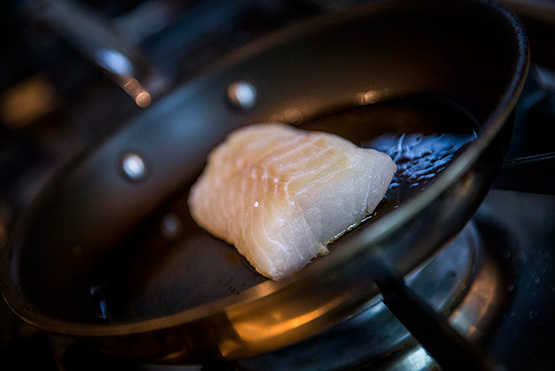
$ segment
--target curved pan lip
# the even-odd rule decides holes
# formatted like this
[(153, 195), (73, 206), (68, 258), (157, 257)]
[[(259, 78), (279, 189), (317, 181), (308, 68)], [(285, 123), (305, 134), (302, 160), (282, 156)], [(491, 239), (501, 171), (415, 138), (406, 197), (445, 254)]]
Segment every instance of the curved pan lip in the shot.
[[(399, 209), (375, 222), (371, 229), (359, 236), (350, 243), (350, 248), (344, 249), (320, 266), (308, 266), (300, 272), (281, 282), (266, 281), (244, 291), (236, 297), (228, 297), (177, 313), (158, 318), (127, 323), (85, 324), (62, 320), (37, 311), (30, 311), (24, 308), (24, 294), (17, 290), (17, 286), (10, 283), (10, 272), (8, 255), (4, 250), (3, 259), (3, 273), (2, 292), (9, 306), (26, 322), (41, 329), (55, 333), (79, 337), (109, 337), (145, 333), (180, 326), (234, 309), (243, 308), (256, 301), (285, 289), (298, 290), (321, 271), (331, 269), (358, 254), (369, 245), (378, 241), (396, 230), (396, 226), (404, 224), (416, 216), (433, 200), (438, 197), (461, 177), (477, 160), (501, 130), (516, 104), (525, 81), (529, 65), (529, 53), (526, 33), (519, 19), (509, 10), (500, 4), (486, 0), (474, 0), (499, 12), (514, 28), (519, 53), (514, 67), (515, 73), (495, 110), (484, 123), (484, 128), (478, 137), (442, 174), (433, 185)], [(298, 33), (295, 27), (269, 36), (265, 44), (272, 44), (272, 41), (281, 42)], [(317, 25), (337, 17), (343, 17), (344, 13), (323, 16), (307, 22), (301, 26)]]

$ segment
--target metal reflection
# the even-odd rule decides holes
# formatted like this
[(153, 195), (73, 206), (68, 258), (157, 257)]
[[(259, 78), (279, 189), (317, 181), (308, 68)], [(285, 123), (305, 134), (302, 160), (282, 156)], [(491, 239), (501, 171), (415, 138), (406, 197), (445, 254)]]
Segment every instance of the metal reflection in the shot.
[(101, 48), (95, 52), (95, 60), (100, 66), (109, 71), (115, 74), (124, 75), (133, 75), (133, 68), (131, 63), (128, 58), (118, 51), (113, 49), (109, 49)]
[(45, 25), (63, 39), (85, 58), (93, 63), (111, 79), (128, 93), (139, 107), (146, 107), (150, 105), (153, 97), (162, 93), (169, 85), (169, 81), (160, 74), (141, 51), (114, 28), (108, 19), (90, 9), (71, 1), (63, 0), (51, 0), (37, 3), (29, 2), (22, 2), (22, 12), (28, 17)]
[(152, 98), (150, 94), (141, 84), (141, 83), (134, 78), (129, 78), (129, 80), (122, 86), (125, 92), (131, 96), (139, 107), (144, 108), (150, 105)]
[(238, 350), (242, 349), (247, 344), (251, 344), (254, 348), (257, 344), (266, 342), (282, 335), (289, 334), (291, 330), (300, 328), (319, 318), (326, 313), (338, 307), (343, 303), (343, 299), (340, 297), (330, 301), (318, 308), (302, 315), (289, 318), (289, 314), (279, 311), (273, 311), (271, 314), (272, 321), (267, 321), (267, 316), (261, 317), (261, 321), (253, 321), (252, 317), (244, 321), (239, 318), (240, 314), (235, 315), (231, 312), (227, 314), (236, 332), (236, 339), (228, 339), (219, 345), (221, 353), (224, 357), (228, 357)]

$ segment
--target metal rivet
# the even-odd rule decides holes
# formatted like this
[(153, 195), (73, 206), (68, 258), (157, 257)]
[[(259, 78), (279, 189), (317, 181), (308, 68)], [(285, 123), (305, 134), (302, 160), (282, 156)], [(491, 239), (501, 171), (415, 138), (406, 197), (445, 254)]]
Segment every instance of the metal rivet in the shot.
[(147, 172), (146, 166), (144, 161), (142, 157), (134, 153), (127, 153), (123, 158), (121, 165), (122, 170), (124, 175), (130, 180), (134, 181), (138, 181), (142, 180), (146, 178)]
[(178, 216), (174, 214), (167, 214), (163, 219), (161, 225), (161, 231), (164, 236), (168, 238), (172, 238), (177, 236), (181, 229), (181, 222)]
[(256, 104), (257, 93), (254, 86), (248, 82), (242, 81), (232, 83), (227, 90), (227, 97), (232, 106), (244, 110), (250, 110), (254, 108)]
[(303, 114), (300, 110), (296, 109), (289, 109), (284, 112), (284, 120), (288, 123), (292, 125), (297, 125), (301, 124), (304, 119), (304, 115)]

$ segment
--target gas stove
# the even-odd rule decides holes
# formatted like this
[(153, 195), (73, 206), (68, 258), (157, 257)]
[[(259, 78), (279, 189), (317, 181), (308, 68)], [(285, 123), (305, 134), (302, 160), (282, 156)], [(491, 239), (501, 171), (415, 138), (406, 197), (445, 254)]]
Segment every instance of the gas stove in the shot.
[[(482, 356), (509, 370), (532, 369), (551, 369), (555, 364), (554, 345), (555, 313), (555, 200), (552, 170), (554, 145), (544, 131), (555, 119), (555, 63), (551, 64), (543, 44), (532, 41), (532, 64), (527, 82), (517, 107), (514, 132), (505, 167), (482, 205), (464, 229), (431, 260), (407, 277), (407, 285), (467, 340), (478, 346)], [(103, 74), (89, 61), (52, 33), (45, 31), (19, 11), (9, 8), (10, 19), (3, 23), (7, 33), (16, 35), (7, 46), (13, 48), (1, 58), (7, 73), (0, 82), (0, 252), (15, 220), (52, 173), (88, 145), (99, 140), (142, 109), (136, 97), (115, 84), (113, 76)], [(379, 298), (332, 328), (292, 346), (233, 364), (194, 366), (166, 366), (142, 364), (105, 355), (72, 340), (43, 333), (21, 322), (4, 304), (0, 304), (0, 353), (4, 370), (36, 367), (46, 370), (72, 371), (116, 367), (123, 370), (191, 370), (216, 368), (254, 370), (313, 369), (368, 369), (429, 370), (443, 366), (411, 334)], [(363, 3), (359, 1), (328, 2), (324, 1), (192, 1), (181, 3), (161, 0), (142, 2), (95, 3), (96, 10), (144, 52), (154, 67), (170, 82), (162, 90), (168, 91), (192, 78), (207, 63), (255, 38), (303, 18)], [(17, 109), (39, 95), (39, 102), (18, 113)], [(432, 339), (428, 344), (434, 347), (440, 344)], [(541, 58), (535, 60), (535, 45)], [(14, 22), (22, 16), (24, 22)]]

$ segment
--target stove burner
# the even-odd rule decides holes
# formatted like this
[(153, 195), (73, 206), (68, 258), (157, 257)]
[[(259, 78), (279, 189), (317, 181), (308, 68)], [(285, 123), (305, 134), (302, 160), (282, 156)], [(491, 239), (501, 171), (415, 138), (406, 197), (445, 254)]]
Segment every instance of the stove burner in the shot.
[[(505, 289), (512, 274), (502, 263), (503, 258), (495, 245), (488, 244), (481, 236), (476, 222), (472, 222), (437, 255), (405, 279), (406, 285), (435, 310), (448, 315), (454, 328), (472, 342), (483, 340), (506, 306), (510, 292)], [(249, 370), (278, 370), (287, 369), (320, 370), (370, 366), (380, 369), (405, 369), (409, 364), (411, 369), (429, 369), (437, 364), (414, 339), (409, 332), (386, 306), (380, 297), (371, 301), (357, 313), (328, 331), (289, 347), (262, 356), (239, 362), (239, 367)]]

